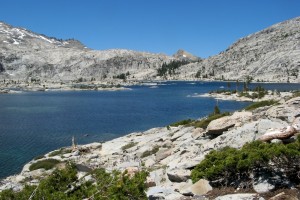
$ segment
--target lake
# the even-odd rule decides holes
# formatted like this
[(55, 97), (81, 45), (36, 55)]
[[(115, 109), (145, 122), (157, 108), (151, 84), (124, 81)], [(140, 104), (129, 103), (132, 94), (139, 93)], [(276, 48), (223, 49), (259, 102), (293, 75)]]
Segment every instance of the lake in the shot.
[[(144, 131), (154, 127), (166, 126), (171, 123), (184, 119), (190, 118), (195, 119), (202, 117), (211, 113), (217, 101), (212, 98), (196, 97), (189, 97), (195, 94), (201, 94), (224, 87), (227, 88), (227, 83), (221, 82), (162, 82), (156, 89), (149, 86), (133, 86), (129, 88), (132, 90), (116, 91), (71, 91), (49, 92), (25, 92), (18, 94), (0, 94), (0, 178), (20, 172), (24, 164), (37, 156), (59, 148), (65, 146), (70, 146), (72, 136), (74, 136), (79, 145), (97, 141), (104, 141), (119, 137), (132, 132)], [(221, 111), (232, 111), (241, 109), (250, 103), (245, 102), (219, 101), (218, 103)], [(294, 89), (299, 89), (300, 84), (260, 84), (269, 89), (287, 90)], [(231, 83), (232, 87), (235, 87), (235, 83)]]

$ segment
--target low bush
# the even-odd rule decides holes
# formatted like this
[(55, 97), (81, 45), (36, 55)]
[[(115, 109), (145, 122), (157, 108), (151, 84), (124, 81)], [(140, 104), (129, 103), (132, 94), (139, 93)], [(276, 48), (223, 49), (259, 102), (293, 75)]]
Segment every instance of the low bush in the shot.
[(142, 153), (141, 158), (147, 157), (156, 153), (159, 151), (159, 146), (155, 146), (151, 149), (153, 150), (148, 150)]
[(38, 162), (32, 164), (29, 168), (30, 172), (31, 171), (38, 169), (44, 168), (46, 170), (52, 169), (55, 165), (59, 163), (61, 161), (59, 161), (55, 159), (45, 159), (47, 160), (43, 160), (37, 161)]
[(73, 151), (70, 149), (61, 148), (61, 149), (51, 152), (51, 153), (47, 156), (52, 157), (63, 154), (70, 153)]
[(135, 142), (131, 142), (127, 144), (121, 147), (121, 148), (123, 151), (127, 149), (131, 148), (137, 145), (139, 143)]
[(61, 199), (65, 200), (70, 199), (119, 199), (125, 200), (138, 199), (147, 199), (145, 191), (146, 187), (145, 183), (148, 172), (144, 171), (140, 171), (132, 175), (127, 174), (127, 172), (122, 173), (118, 171), (114, 171), (110, 173), (106, 172), (105, 169), (97, 169), (91, 172), (90, 173), (94, 181), (93, 182), (89, 181), (85, 182), (79, 181), (76, 175), (77, 173), (76, 166), (71, 163), (67, 164), (65, 169), (60, 170), (56, 170), (48, 177), (41, 181), (38, 187), (34, 186), (25, 186), (23, 190), (15, 192), (11, 189), (0, 192), (0, 200), (19, 199), (30, 199), (34, 200), (47, 199), (52, 200)]
[(281, 176), (286, 177), (296, 184), (300, 183), (299, 176), (297, 179), (297, 174), (300, 169), (300, 137), (298, 137), (297, 141), (289, 144), (281, 144), (265, 143), (257, 141), (245, 144), (240, 150), (228, 147), (226, 147), (218, 151), (214, 150), (205, 156), (205, 159), (192, 170), (191, 177), (193, 182), (197, 182), (200, 179), (204, 178), (209, 180), (215, 186), (237, 186), (237, 184), (243, 181), (249, 181), (251, 176), (255, 170), (260, 170), (264, 169), (270, 173), (278, 174), (278, 169), (285, 174)]
[(271, 100), (266, 100), (268, 101), (264, 101), (256, 102), (246, 107), (245, 110), (250, 111), (251, 111), (257, 108), (267, 106), (273, 105), (277, 103), (277, 101)]
[(170, 124), (169, 126), (177, 127), (181, 125), (188, 125), (193, 122), (195, 121), (191, 119), (185, 119), (187, 120), (183, 120)]

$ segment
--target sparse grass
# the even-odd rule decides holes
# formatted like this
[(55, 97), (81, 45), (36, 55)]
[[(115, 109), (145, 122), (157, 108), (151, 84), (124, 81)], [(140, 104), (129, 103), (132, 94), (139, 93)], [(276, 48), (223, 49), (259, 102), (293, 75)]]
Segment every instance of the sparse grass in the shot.
[(123, 151), (127, 149), (131, 148), (137, 145), (139, 143), (135, 142), (131, 142), (127, 144), (121, 147), (121, 148)]
[[(194, 126), (196, 128), (201, 128), (206, 129), (209, 123), (214, 120), (225, 116), (229, 116), (231, 114), (228, 112), (221, 113), (221, 112), (218, 107), (219, 106), (215, 106), (214, 111), (206, 118), (204, 118), (200, 120), (194, 120), (190, 119), (184, 120), (177, 122), (174, 123), (169, 126), (177, 126), (181, 125), (188, 126)], [(170, 137), (174, 136), (172, 135), (174, 134), (169, 134)]]
[(46, 170), (52, 169), (55, 165), (59, 163), (61, 161), (59, 161), (55, 159), (45, 159), (47, 160), (42, 160), (32, 164), (29, 168), (30, 172), (31, 171), (38, 169), (44, 168)]
[(61, 148), (61, 149), (51, 152), (48, 156), (50, 157), (54, 157), (55, 156), (64, 154), (69, 153), (71, 153), (73, 151), (70, 149)]
[(293, 98), (298, 97), (300, 97), (300, 91), (297, 91), (293, 92)]
[(44, 158), (44, 155), (40, 155), (36, 156), (33, 160), (38, 160)]
[(207, 118), (202, 119), (199, 121), (195, 121), (190, 124), (190, 125), (195, 127), (198, 128), (203, 128), (203, 129), (207, 128), (208, 124), (212, 121), (216, 119), (221, 118), (225, 116), (229, 116), (231, 114), (228, 112), (224, 112), (226, 113), (217, 114), (208, 116)]
[(268, 106), (273, 105), (277, 103), (277, 101), (271, 100), (266, 100), (268, 101), (264, 101), (256, 102), (246, 107), (245, 110), (250, 111), (251, 111), (260, 107)]
[(169, 126), (177, 127), (181, 125), (188, 125), (193, 122), (195, 121), (191, 119), (185, 119), (187, 120), (183, 120), (170, 124)]
[(144, 158), (154, 154), (158, 152), (159, 150), (159, 146), (155, 146), (151, 149), (153, 150), (148, 150), (142, 153), (141, 158)]

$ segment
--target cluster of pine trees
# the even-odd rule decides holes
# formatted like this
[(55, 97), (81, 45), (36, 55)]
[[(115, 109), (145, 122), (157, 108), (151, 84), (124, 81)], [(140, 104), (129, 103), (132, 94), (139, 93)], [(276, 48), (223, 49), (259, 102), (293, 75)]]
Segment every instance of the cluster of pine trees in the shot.
[(161, 67), (157, 71), (157, 75), (160, 76), (174, 75), (175, 74), (175, 70), (179, 68), (179, 67), (187, 64), (191, 62), (184, 60), (182, 61), (171, 61), (171, 62), (167, 64), (168, 63), (163, 63)]

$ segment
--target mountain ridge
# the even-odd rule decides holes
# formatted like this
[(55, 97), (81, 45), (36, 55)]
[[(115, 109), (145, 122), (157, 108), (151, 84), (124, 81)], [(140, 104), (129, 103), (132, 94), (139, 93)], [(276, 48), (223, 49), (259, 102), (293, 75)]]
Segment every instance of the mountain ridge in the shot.
[[(107, 80), (113, 81), (120, 74), (128, 74), (127, 80), (237, 80), (244, 81), (247, 77), (251, 77), (255, 81), (282, 82), (300, 82), (300, 16), (274, 25), (239, 39), (231, 45), (225, 50), (218, 54), (205, 59), (193, 55), (181, 49), (176, 52), (173, 56), (122, 49), (98, 50), (89, 49), (77, 40), (62, 40), (52, 37), (48, 37), (42, 34), (38, 34), (23, 28), (14, 27), (3, 22), (0, 22), (0, 78), (7, 79), (28, 81), (32, 77), (44, 80), (58, 81), (65, 81), (76, 80), (80, 78), (88, 79)], [(169, 63), (175, 60), (187, 60), (189, 64), (182, 65), (171, 74), (167, 76), (159, 77), (157, 71), (161, 68), (164, 63)]]
[(300, 16), (274, 25), (240, 39), (235, 42), (219, 54), (208, 58), (201, 62), (190, 64), (181, 69), (179, 74), (188, 73), (189, 77), (197, 76), (201, 78), (206, 77), (219, 80), (244, 80), (250, 76), (256, 81), (285, 82), (300, 82), (299, 74), (300, 62)]
[[(0, 56), (1, 74), (2, 78), (13, 79), (27, 80), (33, 77), (57, 81), (75, 80), (81, 77), (88, 79), (94, 78), (101, 79), (105, 77), (111, 78), (116, 75), (121, 73), (132, 72), (130, 73), (145, 71), (148, 73), (156, 74), (154, 68), (158, 67), (164, 62), (168, 62), (174, 58), (159, 54), (154, 54), (143, 52), (138, 52), (130, 50), (115, 49), (100, 51), (88, 49), (78, 41), (74, 40), (59, 40), (31, 32), (21, 28), (15, 28), (4, 23), (0, 23)], [(144, 74), (140, 74), (142, 79), (146, 78)]]

